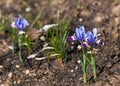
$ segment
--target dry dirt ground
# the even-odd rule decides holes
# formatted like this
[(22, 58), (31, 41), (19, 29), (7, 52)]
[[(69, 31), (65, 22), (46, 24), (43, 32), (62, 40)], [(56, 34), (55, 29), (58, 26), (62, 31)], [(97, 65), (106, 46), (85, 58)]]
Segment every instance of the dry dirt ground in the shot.
[[(0, 22), (3, 18), (8, 20), (7, 25), (7, 30), (5, 35), (1, 31), (0, 33), (0, 86), (120, 86), (120, 0), (23, 0), (0, 0)], [(12, 55), (11, 50), (8, 49), (8, 45), (10, 45), (10, 25), (13, 19), (16, 18), (18, 13), (22, 14), (23, 16), (27, 18), (30, 23), (34, 20), (39, 13), (42, 8), (45, 8), (42, 13), (42, 16), (38, 19), (37, 24), (33, 26), (31, 30), (34, 28), (35, 29), (39, 29), (38, 25), (40, 24), (42, 25), (46, 24), (55, 23), (57, 17), (58, 11), (59, 13), (59, 17), (61, 20), (65, 16), (66, 16), (66, 20), (70, 20), (70, 25), (68, 29), (71, 33), (73, 33), (76, 27), (80, 25), (84, 25), (87, 30), (92, 30), (95, 26), (102, 35), (101, 37), (104, 41), (105, 45), (101, 47), (97, 46), (98, 51), (97, 52), (95, 56), (97, 65), (97, 78), (95, 81), (91, 75), (89, 77), (87, 85), (83, 83), (82, 72), (81, 64), (77, 63), (79, 62), (77, 61), (81, 59), (81, 55), (79, 50), (75, 50), (67, 55), (66, 58), (69, 58), (68, 59), (65, 65), (62, 65), (58, 63), (55, 59), (49, 61), (46, 59), (41, 61), (37, 61), (34, 59), (29, 60), (25, 60), (25, 64), (20, 64), (17, 53), (17, 49), (14, 55), (13, 53)], [(37, 44), (35, 48), (32, 53), (36, 52), (42, 48), (44, 42), (39, 40), (38, 35), (33, 41), (37, 40)], [(27, 56), (26, 51), (27, 50), (23, 49), (23, 57), (26, 58)], [(42, 54), (37, 57), (45, 56)], [(33, 30), (33, 32), (31, 33), (35, 35)], [(28, 9), (30, 8), (31, 10)]]

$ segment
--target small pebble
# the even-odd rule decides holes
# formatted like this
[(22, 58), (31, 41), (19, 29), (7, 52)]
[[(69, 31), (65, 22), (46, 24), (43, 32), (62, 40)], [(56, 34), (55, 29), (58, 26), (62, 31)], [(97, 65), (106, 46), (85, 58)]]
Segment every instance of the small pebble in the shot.
[(0, 84), (0, 86), (6, 86), (6, 84)]
[(69, 71), (73, 73), (74, 71), (75, 70), (71, 70)]
[(36, 76), (36, 74), (31, 74), (34, 76)]
[(91, 14), (92, 13), (88, 10), (85, 10), (81, 11), (81, 16), (84, 16), (89, 17)]
[(79, 78), (80, 82), (82, 79), (83, 78)]
[(103, 16), (96, 16), (93, 21), (98, 23), (102, 22), (103, 18), (104, 20)]
[(76, 71), (78, 68), (78, 66), (76, 66), (75, 69)]
[(29, 74), (29, 72), (31, 71), (27, 70), (26, 69), (25, 74)]
[(18, 84), (22, 81), (20, 80), (18, 80), (17, 83)]
[(74, 42), (71, 42), (71, 44), (74, 44)]
[(30, 12), (31, 10), (30, 6), (29, 8), (28, 6), (25, 10), (26, 12)]
[(18, 68), (21, 66), (19, 65), (14, 66), (17, 68)]
[(107, 60), (107, 58), (103, 58), (106, 60)]
[(45, 41), (45, 36), (41, 36), (40, 39), (43, 41)]
[(77, 49), (81, 50), (82, 48), (80, 44), (79, 46), (78, 44)]
[(116, 17), (115, 20), (116, 25), (118, 25), (120, 22), (120, 18), (118, 17)]
[(4, 68), (3, 67), (3, 65), (0, 65), (0, 69)]
[(79, 18), (79, 22), (83, 22), (83, 19), (81, 18)]
[(16, 84), (16, 81), (14, 81), (14, 84)]
[(80, 64), (81, 62), (81, 60), (78, 60), (77, 63)]
[(14, 47), (10, 45), (7, 47), (12, 50), (14, 49)]
[(13, 75), (11, 71), (8, 75), (9, 78), (12, 78), (12, 74)]
[(114, 6), (112, 10), (111, 8), (112, 12), (112, 14), (116, 15), (114, 16), (119, 16), (120, 14), (120, 5), (116, 5), (118, 6)]

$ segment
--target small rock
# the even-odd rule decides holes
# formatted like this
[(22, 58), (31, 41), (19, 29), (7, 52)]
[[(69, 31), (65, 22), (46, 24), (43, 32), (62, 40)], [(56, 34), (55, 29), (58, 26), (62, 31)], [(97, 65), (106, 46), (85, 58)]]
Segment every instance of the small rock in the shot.
[(43, 41), (45, 41), (45, 36), (41, 36), (40, 39)]
[(112, 9), (112, 13), (116, 16), (119, 16), (120, 14), (120, 5), (116, 6)]
[(75, 72), (73, 71), (75, 70), (70, 70), (71, 73)]
[(115, 20), (116, 25), (118, 25), (120, 22), (120, 18), (118, 17), (116, 17)]
[(18, 84), (22, 81), (20, 80), (18, 80), (17, 83)]
[(94, 19), (93, 21), (98, 23), (103, 22), (101, 21), (105, 18), (103, 16), (99, 15), (97, 15)]
[(78, 60), (77, 63), (80, 64), (81, 62), (81, 60)]
[(82, 79), (83, 78), (79, 78), (80, 82)]
[(78, 66), (77, 67), (76, 65), (75, 70), (78, 70)]
[(15, 84), (16, 84), (16, 81), (12, 82)]
[(0, 84), (0, 86), (10, 86), (7, 84)]
[(30, 6), (29, 8), (28, 6), (25, 10), (26, 12), (30, 12), (31, 10)]
[(31, 75), (35, 76), (38, 75), (34, 73)]
[(0, 65), (0, 69), (4, 68), (3, 67), (3, 65)]
[(77, 48), (79, 50), (83, 49), (82, 48), (81, 45), (78, 45)]
[(105, 66), (109, 68), (109, 66), (110, 68), (112, 64), (109, 62), (107, 62), (109, 63)]
[(9, 78), (12, 78), (12, 73), (11, 71), (8, 75)]
[(19, 65), (14, 66), (17, 68), (18, 68), (21, 66)]
[(83, 19), (81, 18), (79, 18), (79, 22), (83, 22)]
[(30, 72), (31, 71), (27, 70), (26, 69), (25, 74), (29, 74)]
[(91, 12), (87, 10), (83, 10), (81, 13), (82, 16), (86, 16), (87, 17), (91, 15)]
[(107, 60), (107, 58), (103, 58), (106, 60)]

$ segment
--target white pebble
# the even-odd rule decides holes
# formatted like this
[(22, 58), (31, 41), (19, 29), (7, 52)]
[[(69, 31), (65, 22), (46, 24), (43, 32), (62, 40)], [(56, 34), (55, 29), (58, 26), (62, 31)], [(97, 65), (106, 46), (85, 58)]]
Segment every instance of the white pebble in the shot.
[(77, 49), (81, 50), (81, 48), (82, 48), (80, 44), (79, 46), (78, 44)]
[(28, 6), (25, 10), (26, 12), (30, 12), (31, 10), (30, 6), (29, 8)]
[(12, 78), (12, 73), (11, 71), (8, 75), (9, 78)]
[(81, 62), (81, 60), (78, 60), (77, 63), (80, 64)]
[(4, 68), (3, 67), (3, 65), (0, 65), (0, 69)]
[(26, 69), (25, 74), (29, 74), (29, 72), (31, 71), (27, 70)]
[(71, 70), (69, 71), (73, 73), (74, 71), (75, 70)]
[(45, 36), (41, 36), (40, 39), (43, 41), (45, 41)]
[(76, 71), (78, 68), (78, 66), (76, 66), (75, 69)]
[(79, 78), (80, 82), (82, 79), (83, 78)]
[(18, 68), (21, 66), (19, 65), (14, 66), (17, 68)]

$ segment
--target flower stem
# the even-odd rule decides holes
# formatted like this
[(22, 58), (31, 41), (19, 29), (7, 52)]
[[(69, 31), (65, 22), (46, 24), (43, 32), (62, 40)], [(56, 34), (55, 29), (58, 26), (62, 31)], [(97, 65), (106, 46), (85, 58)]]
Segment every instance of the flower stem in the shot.
[(19, 47), (20, 49), (18, 53), (20, 62), (22, 63), (20, 64), (23, 64), (23, 60), (21, 54), (21, 47)]
[(87, 79), (86, 76), (87, 78), (86, 74), (83, 74), (84, 79), (84, 83), (87, 83)]
[(19, 52), (18, 53), (20, 62), (22, 63), (20, 64), (23, 64), (23, 60), (21, 54), (22, 56), (22, 35), (19, 35), (18, 38), (18, 42)]
[(14, 54), (14, 43), (12, 39), (12, 45), (13, 49), (12, 50), (12, 54)]
[(83, 75), (84, 83), (87, 83), (87, 69), (86, 62), (87, 64), (86, 60), (87, 61), (86, 55), (84, 51), (84, 48), (82, 48), (83, 56), (83, 63), (82, 63)]
[(95, 60), (93, 56), (92, 49), (91, 52), (91, 64), (93, 72), (94, 79), (96, 79), (96, 67)]

